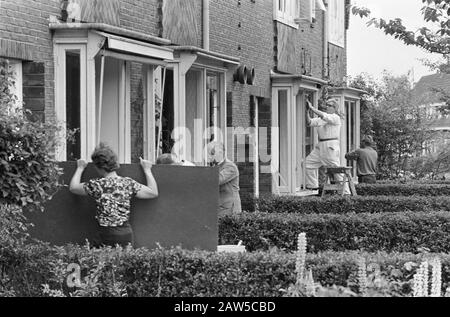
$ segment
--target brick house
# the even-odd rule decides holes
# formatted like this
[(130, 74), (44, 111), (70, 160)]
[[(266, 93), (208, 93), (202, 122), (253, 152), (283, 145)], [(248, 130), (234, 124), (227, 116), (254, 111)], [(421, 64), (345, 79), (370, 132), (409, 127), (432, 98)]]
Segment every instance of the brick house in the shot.
[(221, 138), (227, 145), (228, 156), (239, 164), (241, 193), (253, 196), (262, 193), (296, 194), (302, 191), (304, 182), (304, 168), (302, 163), (317, 141), (313, 131), (305, 125), (305, 100), (309, 99), (316, 105), (326, 86), (330, 96), (338, 99), (345, 115), (341, 138), (342, 162), (346, 151), (359, 145), (359, 99), (363, 92), (345, 85), (347, 63), (346, 48), (349, 17), (348, 0), (58, 0), (0, 0), (0, 57), (9, 59), (16, 74), (16, 91), (26, 106), (42, 119), (64, 122), (68, 128), (78, 129), (75, 142), (64, 145), (58, 150), (58, 159), (63, 161), (87, 157), (99, 141), (105, 141), (114, 146), (122, 163), (138, 162), (139, 156), (155, 161), (157, 153), (174, 150), (180, 157), (200, 165), (206, 164), (204, 145), (213, 138)]
[(437, 73), (422, 77), (414, 86), (412, 93), (413, 100), (425, 113), (427, 119), (425, 124), (430, 131), (433, 131), (432, 137), (424, 143), (424, 149), (422, 154), (437, 153), (448, 146), (450, 142), (450, 118), (448, 114), (444, 114), (439, 110), (446, 105), (445, 101), (450, 94), (450, 75), (443, 73)]

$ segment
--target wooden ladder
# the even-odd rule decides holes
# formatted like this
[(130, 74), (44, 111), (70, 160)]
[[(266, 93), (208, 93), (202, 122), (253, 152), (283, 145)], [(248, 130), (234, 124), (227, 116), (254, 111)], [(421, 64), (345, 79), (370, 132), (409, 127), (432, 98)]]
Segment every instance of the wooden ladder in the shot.
[[(322, 193), (322, 197), (326, 196), (327, 192), (336, 192), (343, 196), (345, 191), (345, 184), (348, 182), (351, 194), (351, 196), (357, 196), (356, 188), (353, 182), (352, 175), (352, 167), (337, 166), (335, 167), (326, 167), (326, 180), (323, 189)], [(343, 174), (343, 182), (333, 182), (330, 180), (334, 179), (334, 174)]]

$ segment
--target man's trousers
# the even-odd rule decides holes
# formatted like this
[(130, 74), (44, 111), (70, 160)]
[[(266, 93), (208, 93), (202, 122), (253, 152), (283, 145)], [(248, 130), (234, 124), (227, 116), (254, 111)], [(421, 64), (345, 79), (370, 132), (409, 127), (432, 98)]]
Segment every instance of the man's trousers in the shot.
[[(316, 189), (319, 187), (318, 180), (318, 169), (323, 166), (336, 167), (340, 166), (340, 145), (338, 140), (320, 142), (309, 155), (306, 159), (305, 165), (306, 169), (306, 188), (311, 189)], [(342, 182), (343, 178), (341, 174), (335, 174), (335, 181)], [(350, 192), (347, 184), (345, 184), (344, 194), (349, 194)]]

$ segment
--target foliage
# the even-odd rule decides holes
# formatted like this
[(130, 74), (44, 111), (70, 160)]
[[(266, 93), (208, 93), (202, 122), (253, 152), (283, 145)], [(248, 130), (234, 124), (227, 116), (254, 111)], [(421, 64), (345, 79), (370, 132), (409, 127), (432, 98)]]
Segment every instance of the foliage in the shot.
[(234, 244), (241, 239), (248, 251), (267, 250), (273, 247), (289, 251), (295, 250), (295, 245), (290, 238), (300, 232), (304, 232), (308, 235), (309, 245), (309, 252), (357, 250), (364, 250), (370, 252), (380, 251), (393, 252), (417, 252), (418, 248), (427, 248), (433, 252), (450, 252), (450, 215), (448, 211), (436, 212), (431, 213), (427, 212), (399, 212), (370, 214), (366, 213), (354, 214), (329, 214), (243, 213), (238, 215), (219, 217), (219, 237), (224, 244)]
[[(369, 26), (373, 26), (382, 30), (388, 35), (393, 37), (401, 41), (407, 45), (411, 45), (419, 47), (431, 53), (441, 54), (443, 58), (438, 62), (433, 62), (426, 60), (423, 61), (426, 66), (441, 73), (445, 73), (450, 74), (450, 2), (447, 0), (422, 0), (423, 6), (421, 10), (425, 25), (415, 31), (409, 29), (404, 26), (401, 18), (397, 18), (392, 20), (387, 21), (381, 18), (371, 18), (370, 17), (371, 13), (370, 9), (356, 6), (352, 6), (352, 13), (363, 18), (370, 18), (367, 24)], [(445, 104), (439, 108), (444, 115), (450, 113), (450, 96), (448, 91), (436, 89), (434, 90), (441, 95), (440, 99)]]
[[(358, 195), (365, 196), (408, 196), (403, 201), (407, 204), (406, 200), (413, 196), (446, 196), (450, 195), (450, 184), (446, 183), (430, 183), (432, 184), (417, 182), (415, 183), (392, 183), (370, 184), (362, 184), (356, 185)], [(437, 203), (436, 207), (440, 206), (439, 200), (446, 204), (446, 198), (442, 197), (436, 197), (436, 200), (422, 200), (417, 202), (424, 203), (425, 210), (429, 203), (433, 204)]]
[(17, 206), (6, 205), (0, 204), (0, 244), (10, 243), (14, 244), (15, 243), (23, 244), (28, 237), (27, 231), (30, 226), (22, 212), (21, 208)]
[[(445, 142), (441, 142), (443, 143), (438, 143), (436, 152), (430, 152), (424, 155), (419, 156), (411, 158), (408, 164), (408, 170), (412, 178), (419, 179), (429, 179), (433, 180), (437, 178), (440, 178), (450, 171), (450, 149)], [(438, 136), (435, 140), (439, 141)]]
[(0, 66), (0, 107), (2, 115), (0, 117), (0, 181), (2, 185), (0, 191), (0, 202), (7, 204), (22, 206), (40, 207), (59, 188), (58, 179), (62, 172), (53, 158), (52, 154), (56, 146), (60, 129), (56, 124), (39, 122), (31, 119), (26, 110), (13, 108), (18, 99), (12, 94), (10, 88), (13, 81), (6, 61), (1, 61)]
[[(423, 5), (422, 12), (424, 22), (433, 24), (432, 29), (424, 26), (416, 31), (409, 30), (404, 26), (401, 18), (397, 18), (392, 20), (387, 21), (381, 18), (371, 18), (368, 22), (368, 26), (372, 25), (382, 30), (387, 34), (401, 41), (407, 45), (413, 45), (424, 49), (432, 53), (437, 53), (445, 55), (450, 54), (450, 4), (448, 0), (422, 0)], [(370, 17), (370, 9), (352, 6), (352, 14), (362, 17)]]
[[(439, 194), (443, 196), (418, 196), (414, 189), (420, 186), (398, 185), (375, 185), (367, 186), (358, 184), (357, 189), (362, 189), (358, 193), (362, 195), (374, 195), (372, 196), (359, 196), (353, 197), (329, 196), (324, 198), (318, 197), (305, 197), (264, 195), (254, 199), (254, 203), (258, 208), (258, 212), (271, 213), (323, 214), (371, 213), (407, 212), (442, 211), (450, 211), (450, 198), (445, 195), (447, 191), (450, 195), (450, 186), (436, 185), (431, 187), (432, 191), (428, 192), (424, 189), (419, 194), (429, 195), (432, 194)], [(393, 196), (388, 196), (390, 188), (393, 188)], [(445, 192), (439, 193), (439, 188), (444, 188)], [(401, 196), (402, 193), (410, 194), (405, 197)]]
[[(170, 297), (174, 296), (207, 297), (263, 297), (286, 296), (286, 290), (296, 282), (295, 266), (296, 255), (278, 251), (232, 254), (182, 250), (178, 248), (169, 250), (161, 249), (154, 250), (123, 248), (93, 249), (87, 246), (76, 246), (54, 247), (42, 243), (25, 245), (13, 248), (9, 245), (0, 245), (0, 294), (22, 296), (93, 296), (112, 297), (133, 296)], [(312, 273), (316, 282), (315, 297), (357, 296), (359, 292), (359, 265), (361, 258), (365, 258), (368, 284), (366, 296), (413, 296), (413, 276), (417, 271), (419, 262), (438, 257), (442, 263), (441, 279), (443, 292), (450, 284), (450, 254), (372, 253), (348, 251), (345, 252), (327, 252), (315, 254), (306, 254), (305, 270)], [(67, 281), (69, 274), (67, 267), (78, 263), (81, 270), (81, 282), (79, 287), (68, 287)]]
[(366, 135), (372, 135), (375, 142), (378, 155), (378, 173), (380, 178), (397, 178), (406, 173), (410, 158), (422, 151), (424, 142), (430, 138), (431, 134), (426, 125), (426, 113), (414, 102), (411, 91), (411, 84), (407, 76), (396, 77), (386, 73), (379, 83), (367, 75), (362, 74), (351, 80), (351, 86), (369, 92), (361, 101), (361, 134)]

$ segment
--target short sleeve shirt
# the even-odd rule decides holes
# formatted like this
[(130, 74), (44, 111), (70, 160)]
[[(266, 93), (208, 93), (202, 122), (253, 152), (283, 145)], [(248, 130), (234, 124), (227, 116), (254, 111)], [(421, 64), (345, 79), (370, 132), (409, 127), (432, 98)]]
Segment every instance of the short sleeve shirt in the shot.
[(123, 225), (127, 221), (129, 220), (130, 210), (130, 201), (138, 192), (141, 188), (142, 185), (130, 178), (126, 177), (114, 177), (110, 178), (92, 179), (84, 184), (84, 189), (87, 195), (95, 199), (97, 208), (96, 218), (100, 226), (105, 227), (115, 227)]

